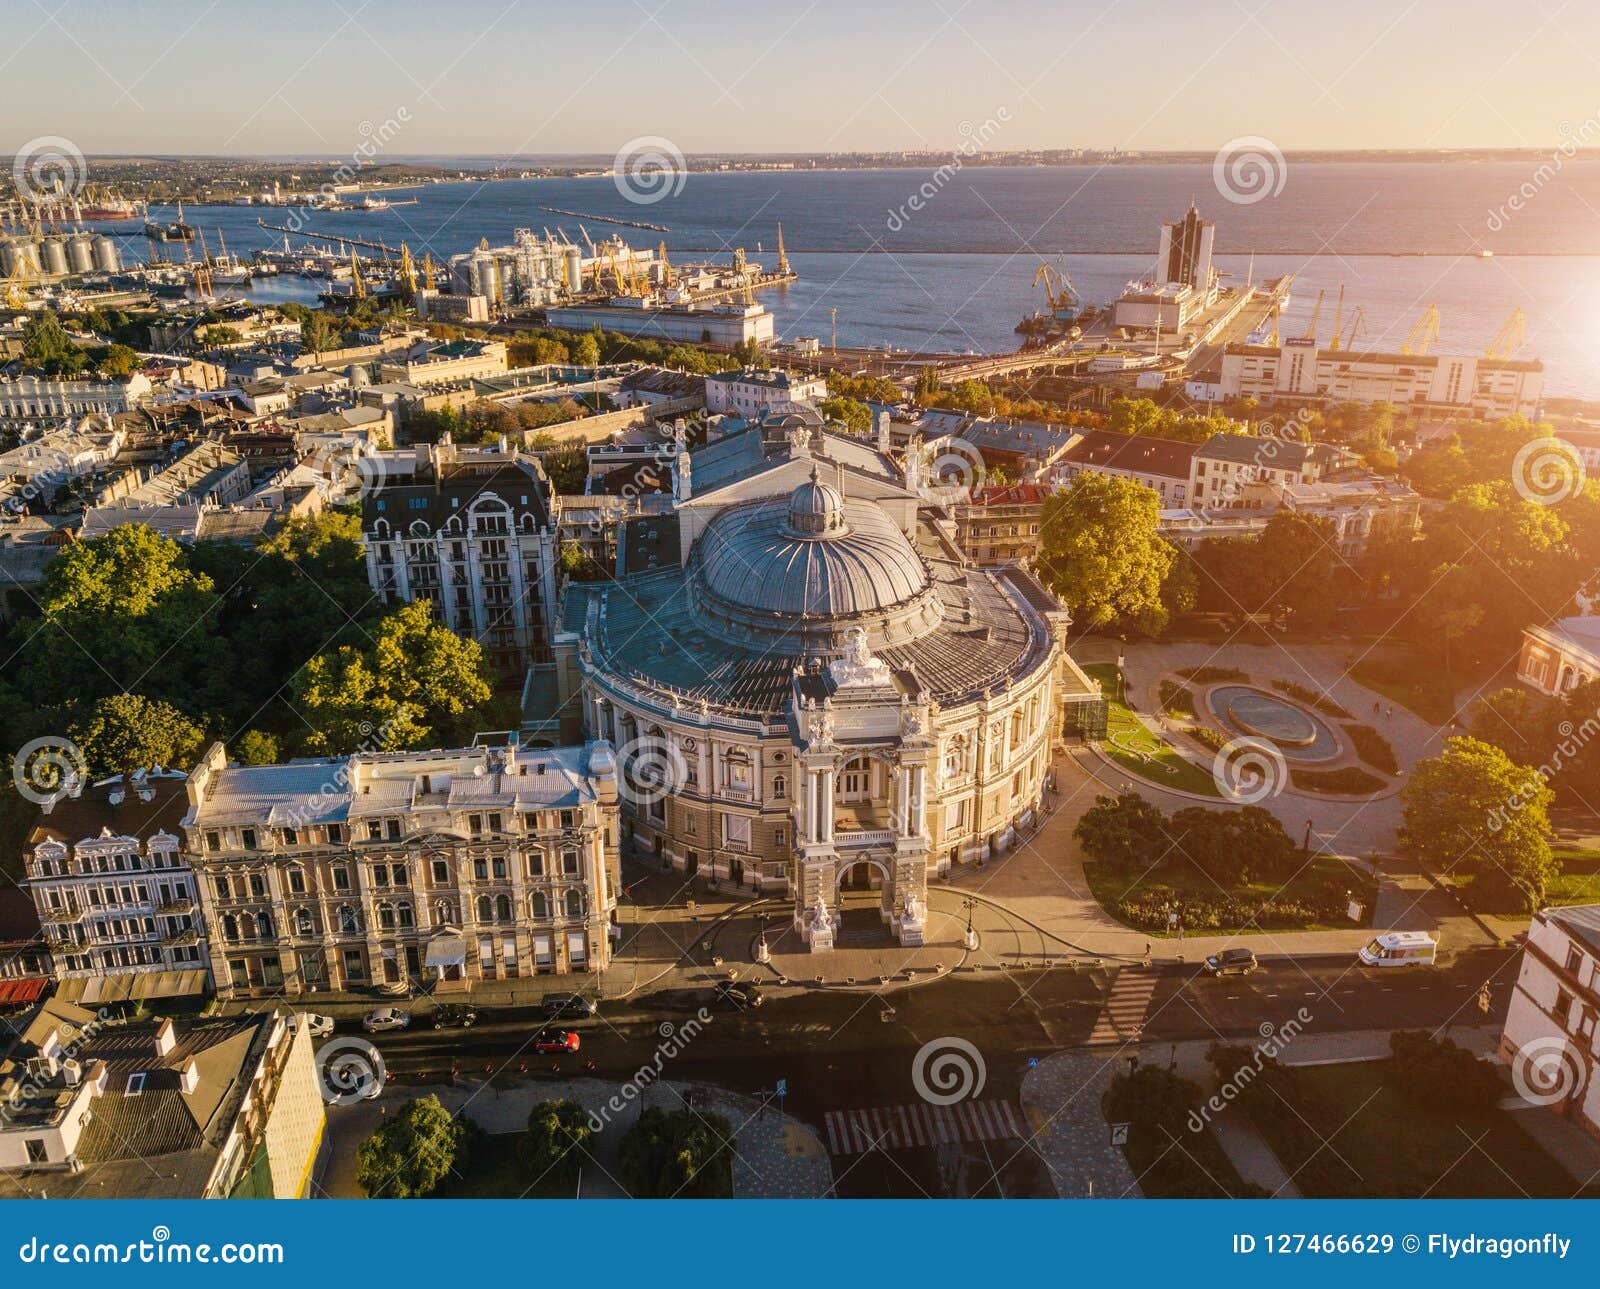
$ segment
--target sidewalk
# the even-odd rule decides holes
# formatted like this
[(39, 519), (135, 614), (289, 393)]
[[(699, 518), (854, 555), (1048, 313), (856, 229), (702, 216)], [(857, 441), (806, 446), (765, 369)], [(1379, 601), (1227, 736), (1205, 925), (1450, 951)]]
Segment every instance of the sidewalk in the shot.
[(621, 1098), (617, 1085), (594, 1079), (489, 1082), (465, 1079), (449, 1085), (390, 1087), (375, 1101), (328, 1109), (329, 1139), (333, 1143), (327, 1175), (321, 1179), (322, 1191), (333, 1198), (360, 1197), (354, 1178), (356, 1146), (377, 1128), (384, 1113), (420, 1096), (436, 1095), (447, 1110), (464, 1115), (489, 1134), (522, 1133), (534, 1106), (547, 1100), (572, 1099), (605, 1122), (581, 1171), (579, 1191), (586, 1198), (627, 1198), (617, 1163), (620, 1142), (646, 1107), (720, 1114), (732, 1125), (734, 1150), (733, 1193), (735, 1198), (826, 1198), (833, 1187), (832, 1169), (822, 1142), (807, 1125), (752, 1098), (711, 1086), (662, 1080), (645, 1086), (637, 1097)]

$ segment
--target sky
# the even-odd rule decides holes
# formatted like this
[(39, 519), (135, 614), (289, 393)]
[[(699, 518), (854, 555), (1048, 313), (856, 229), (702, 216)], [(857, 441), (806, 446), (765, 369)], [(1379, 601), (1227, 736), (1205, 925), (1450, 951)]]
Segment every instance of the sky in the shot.
[(39, 136), (63, 136), (85, 153), (350, 154), (383, 123), (395, 155), (611, 154), (643, 134), (663, 137), (683, 152), (949, 150), (978, 135), (991, 150), (1069, 147), (1207, 151), (1246, 134), (1267, 138), (1280, 149), (1558, 147), (1569, 131), (1600, 118), (1600, 5), (1593, 0), (1342, 0), (1337, 4), (1284, 0), (854, 0), (563, 0), (7, 0), (8, 46), (0, 50), (0, 143), (15, 151)]

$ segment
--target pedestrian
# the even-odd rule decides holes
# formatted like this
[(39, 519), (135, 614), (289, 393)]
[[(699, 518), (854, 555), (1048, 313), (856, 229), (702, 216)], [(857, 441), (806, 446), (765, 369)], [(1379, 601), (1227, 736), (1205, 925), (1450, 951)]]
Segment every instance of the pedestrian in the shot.
[(1151, 942), (1147, 940), (1145, 943), (1144, 952), (1144, 956), (1147, 960), (1151, 956), (1152, 946)]
[(1380, 712), (1381, 704), (1379, 701), (1374, 701), (1372, 709), (1372, 713), (1374, 717), (1378, 716)]
[(1184, 940), (1185, 936), (1185, 928), (1184, 923), (1180, 922), (1177, 929), (1178, 938), (1180, 942)]
[(1391, 704), (1386, 707), (1385, 715), (1387, 719), (1392, 719), (1393, 713), (1393, 705)]

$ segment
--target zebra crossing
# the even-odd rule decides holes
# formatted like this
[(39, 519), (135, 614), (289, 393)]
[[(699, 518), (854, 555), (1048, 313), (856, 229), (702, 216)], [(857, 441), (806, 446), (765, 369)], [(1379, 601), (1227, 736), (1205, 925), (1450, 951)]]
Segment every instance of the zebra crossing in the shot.
[(1118, 971), (1088, 1040), (1089, 1044), (1119, 1044), (1135, 1040), (1139, 1037), (1144, 1019), (1159, 980), (1155, 972), (1123, 969)]
[(992, 1141), (1026, 1136), (1026, 1130), (1010, 1101), (986, 1101), (964, 1101), (945, 1106), (916, 1103), (882, 1108), (827, 1111), (825, 1123), (830, 1153), (839, 1156), (873, 1151), (927, 1147), (960, 1141)]

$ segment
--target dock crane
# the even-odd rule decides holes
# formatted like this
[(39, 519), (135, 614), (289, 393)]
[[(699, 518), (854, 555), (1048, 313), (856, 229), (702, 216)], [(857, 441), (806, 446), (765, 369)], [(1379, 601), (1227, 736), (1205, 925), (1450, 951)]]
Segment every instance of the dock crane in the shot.
[(670, 288), (673, 284), (673, 273), (668, 257), (667, 244), (662, 240), (659, 246), (659, 261), (661, 266), (660, 283), (663, 288)]
[(405, 292), (408, 297), (415, 297), (417, 290), (417, 281), (414, 262), (407, 244), (402, 243), (399, 275), (401, 283)]
[(596, 258), (598, 254), (596, 247), (585, 227), (580, 223), (578, 226), (579, 230), (591, 258)]
[(1342, 334), (1336, 330), (1330, 346), (1330, 350), (1348, 350), (1358, 334), (1362, 334), (1364, 326), (1365, 307), (1359, 305), (1353, 310), (1349, 329)]
[(1343, 325), (1345, 286), (1342, 282), (1339, 286), (1332, 329), (1332, 337), (1330, 343), (1330, 349), (1337, 350), (1340, 346)]
[(210, 258), (202, 230), (199, 234), (201, 257), (197, 263), (194, 259), (188, 241), (184, 242), (185, 262), (193, 269), (195, 290), (199, 299), (214, 299), (214, 294), (210, 271)]
[(1508, 359), (1523, 345), (1525, 338), (1525, 314), (1519, 306), (1512, 313), (1485, 351), (1485, 357), (1492, 359)]
[(1316, 341), (1318, 326), (1326, 292), (1325, 289), (1320, 289), (1306, 331), (1301, 339), (1312, 343)]
[(1078, 304), (1077, 292), (1067, 274), (1044, 261), (1036, 271), (1031, 285), (1036, 286), (1043, 283), (1050, 314), (1056, 319), (1069, 320), (1075, 315)]
[(1440, 321), (1440, 312), (1437, 304), (1429, 304), (1401, 346), (1401, 354), (1408, 355), (1425, 356), (1432, 343), (1438, 338)]
[(777, 259), (776, 270), (779, 275), (788, 276), (791, 270), (784, 242), (781, 221), (777, 226)]
[(425, 251), (424, 264), (424, 288), (430, 291), (435, 290), (435, 264), (431, 256), (431, 251)]
[(353, 297), (358, 300), (365, 299), (367, 294), (366, 285), (361, 273), (355, 248), (351, 247), (350, 257)]

